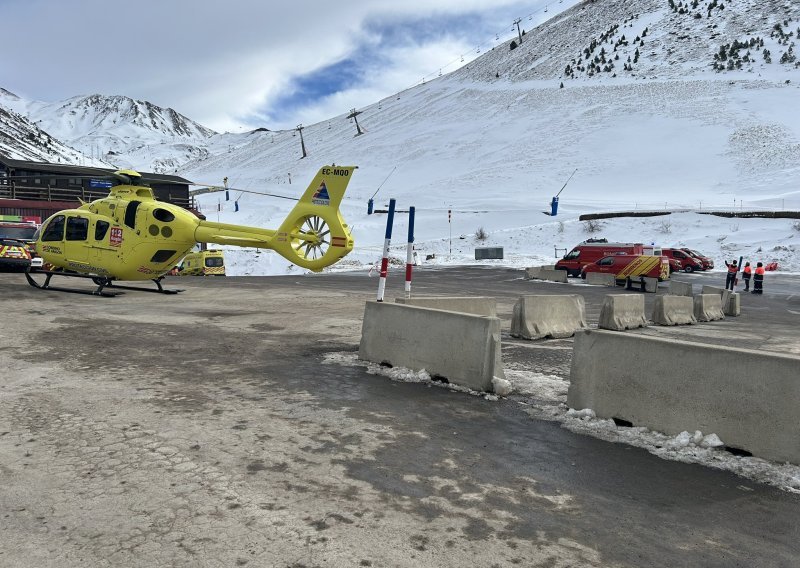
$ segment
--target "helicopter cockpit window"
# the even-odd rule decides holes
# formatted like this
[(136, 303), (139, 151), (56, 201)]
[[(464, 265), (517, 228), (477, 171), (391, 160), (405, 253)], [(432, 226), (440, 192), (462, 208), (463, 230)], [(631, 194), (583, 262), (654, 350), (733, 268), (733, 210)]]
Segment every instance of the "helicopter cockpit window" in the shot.
[(58, 215), (49, 222), (44, 230), (42, 237), (42, 241), (61, 241), (64, 235), (65, 219), (64, 215)]
[(89, 222), (88, 218), (72, 217), (68, 217), (66, 225), (66, 241), (83, 241), (87, 240)]
[(166, 262), (178, 252), (175, 250), (158, 250), (152, 257), (150, 262), (155, 263), (162, 263)]
[(125, 212), (124, 220), (124, 224), (131, 228), (135, 228), (136, 213), (141, 202), (137, 201), (130, 201), (127, 206)]
[(174, 214), (167, 210), (158, 208), (153, 211), (153, 216), (156, 220), (167, 223), (173, 221), (175, 218)]
[(95, 229), (94, 239), (97, 241), (101, 241), (104, 239), (107, 232), (110, 226), (108, 222), (99, 220), (96, 224)]

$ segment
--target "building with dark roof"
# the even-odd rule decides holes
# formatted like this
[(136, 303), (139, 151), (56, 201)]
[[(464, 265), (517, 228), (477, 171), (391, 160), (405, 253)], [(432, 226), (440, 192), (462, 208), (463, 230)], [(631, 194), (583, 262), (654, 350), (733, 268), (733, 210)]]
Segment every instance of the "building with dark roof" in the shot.
[[(87, 202), (107, 196), (112, 186), (118, 184), (113, 179), (114, 169), (37, 162), (9, 159), (0, 154), (0, 215), (12, 215), (45, 218), (57, 211), (77, 207), (81, 201)], [(153, 190), (156, 199), (178, 205), (194, 212), (194, 202), (189, 193), (190, 181), (178, 176), (143, 172), (139, 172)]]

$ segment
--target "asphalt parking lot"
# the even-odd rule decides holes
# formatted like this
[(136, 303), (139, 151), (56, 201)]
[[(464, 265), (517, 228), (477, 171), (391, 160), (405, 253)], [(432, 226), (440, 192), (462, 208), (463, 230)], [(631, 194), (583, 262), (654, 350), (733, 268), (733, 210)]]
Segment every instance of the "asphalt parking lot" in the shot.
[[(187, 289), (177, 296), (130, 292), (113, 299), (35, 290), (18, 274), (0, 274), (3, 302), (0, 339), (0, 566), (28, 567), (145, 566), (631, 566), (796, 566), (800, 557), (800, 497), (714, 469), (659, 459), (643, 450), (572, 433), (553, 422), (533, 419), (516, 400), (491, 401), (426, 385), (395, 382), (357, 365), (330, 362), (357, 352), (364, 301), (374, 298), (378, 280), (362, 272), (262, 278), (170, 278), (168, 284)], [(582, 293), (590, 323), (596, 323), (606, 288), (527, 282), (516, 269), (467, 267), (416, 271), (414, 295), (494, 295), (504, 325), (503, 362), (559, 375), (568, 374), (571, 340), (524, 342), (508, 337), (512, 305), (522, 293)], [(799, 353), (800, 296), (792, 295), (797, 281), (788, 276), (762, 297), (743, 297), (743, 316), (701, 326), (649, 329), (639, 332), (771, 351)], [(402, 277), (390, 278), (387, 298), (402, 294)]]

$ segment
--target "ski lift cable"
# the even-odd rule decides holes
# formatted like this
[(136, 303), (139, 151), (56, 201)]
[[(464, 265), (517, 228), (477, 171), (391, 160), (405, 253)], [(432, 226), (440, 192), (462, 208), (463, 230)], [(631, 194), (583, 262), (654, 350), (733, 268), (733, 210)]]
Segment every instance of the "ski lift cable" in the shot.
[(229, 190), (230, 191), (237, 191), (241, 193), (246, 193), (259, 195), (279, 198), (296, 201), (300, 200), (301, 198), (285, 196), (271, 193), (242, 189), (240, 188), (194, 183), (190, 185), (193, 185), (201, 186), (213, 192)]
[(578, 168), (576, 168), (572, 173), (559, 191), (556, 195), (555, 197), (558, 198), (560, 194), (565, 188), (569, 182), (578, 170)]
[(378, 187), (375, 192), (371, 197), (370, 199), (374, 199), (374, 198), (382, 187), (397, 168), (397, 166), (395, 166)]

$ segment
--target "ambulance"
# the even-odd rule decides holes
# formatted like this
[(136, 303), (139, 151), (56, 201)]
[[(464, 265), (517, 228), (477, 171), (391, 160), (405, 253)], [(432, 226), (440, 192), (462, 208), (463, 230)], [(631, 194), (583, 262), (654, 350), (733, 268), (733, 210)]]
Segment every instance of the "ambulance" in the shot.
[[(34, 269), (41, 268), (43, 264), (35, 249), (35, 242), (36, 232), (39, 226), (37, 222), (38, 218), (30, 217), (10, 216), (0, 216), (0, 240), (6, 241), (0, 253), (0, 264), (7, 268), (13, 265), (18, 267), (27, 264), (24, 269), (30, 268)], [(18, 263), (16, 248), (21, 244), (26, 251), (27, 263)]]
[(23, 272), (29, 270), (31, 266), (31, 257), (23, 242), (18, 240), (10, 239), (0, 238), (0, 271), (18, 271)]
[(209, 249), (207, 250), (194, 252), (186, 255), (178, 269), (178, 273), (183, 276), (203, 276), (210, 275), (225, 276), (225, 271), (223, 251), (218, 249)]
[(659, 254), (615, 254), (606, 256), (591, 264), (585, 265), (581, 271), (581, 277), (585, 279), (587, 273), (594, 272), (615, 274), (615, 280), (626, 280), (630, 278), (647, 277), (656, 278), (660, 281), (668, 280), (670, 272), (669, 258)]

